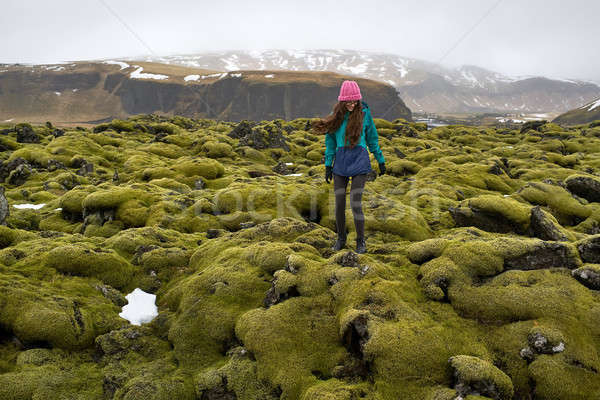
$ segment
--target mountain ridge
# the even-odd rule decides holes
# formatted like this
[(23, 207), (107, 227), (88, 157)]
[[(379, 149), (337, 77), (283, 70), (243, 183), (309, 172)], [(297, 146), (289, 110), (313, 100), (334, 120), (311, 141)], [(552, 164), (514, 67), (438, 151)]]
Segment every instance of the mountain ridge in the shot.
[[(573, 79), (564, 79), (536, 76), (508, 76), (473, 65), (465, 65), (454, 68), (447, 67), (431, 62), (383, 52), (341, 49), (296, 50), (292, 49), (268, 49), (264, 50), (238, 50), (152, 57), (133, 57), (139, 59), (228, 71), (245, 68), (331, 71), (364, 77), (385, 82), (397, 88), (407, 106), (416, 112), (565, 112), (600, 96), (600, 85), (595, 82)], [(529, 93), (526, 86), (530, 79), (539, 79), (541, 83), (536, 91)], [(430, 88), (430, 92), (424, 93), (418, 89), (420, 84)], [(440, 76), (447, 85), (433, 85)]]

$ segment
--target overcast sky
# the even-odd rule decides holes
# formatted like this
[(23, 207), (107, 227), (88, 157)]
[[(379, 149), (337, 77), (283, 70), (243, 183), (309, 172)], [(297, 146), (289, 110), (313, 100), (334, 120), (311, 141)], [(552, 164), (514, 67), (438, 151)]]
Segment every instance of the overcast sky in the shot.
[(600, 0), (424, 0), (308, 0), (296, 1), (274, 0), (229, 1), (177, 0), (166, 1), (150, 0), (2, 0), (0, 4), (0, 63), (36, 63), (135, 56), (146, 54), (164, 55), (198, 53), (210, 51), (250, 49), (345, 49), (378, 51), (437, 62), (450, 66), (469, 64), (479, 66), (510, 75), (542, 75), (556, 77), (600, 80)]

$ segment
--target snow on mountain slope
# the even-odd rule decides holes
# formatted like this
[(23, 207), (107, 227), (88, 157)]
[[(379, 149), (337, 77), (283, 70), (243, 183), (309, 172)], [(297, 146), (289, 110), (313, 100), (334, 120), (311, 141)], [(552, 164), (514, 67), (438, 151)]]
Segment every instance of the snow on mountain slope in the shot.
[(222, 71), (255, 70), (329, 71), (381, 81), (395, 87), (408, 106), (415, 111), (434, 112), (502, 112), (511, 111), (534, 112), (564, 112), (600, 96), (600, 85), (590, 82), (567, 79), (551, 79), (530, 76), (512, 77), (471, 65), (451, 68), (426, 61), (386, 53), (340, 49), (316, 49), (312, 50), (294, 49), (242, 50), (144, 58), (149, 61)]

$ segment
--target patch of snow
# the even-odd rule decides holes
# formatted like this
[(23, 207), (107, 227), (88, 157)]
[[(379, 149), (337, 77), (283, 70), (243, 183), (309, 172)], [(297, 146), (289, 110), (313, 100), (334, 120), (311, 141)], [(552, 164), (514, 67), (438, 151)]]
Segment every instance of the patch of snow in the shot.
[(37, 204), (33, 204), (28, 203), (24, 204), (16, 204), (12, 206), (18, 209), (39, 209), (46, 205), (45, 203)]
[(61, 66), (53, 65), (55, 66), (51, 66), (47, 67), (43, 66), (46, 70), (58, 71), (65, 70), (65, 67)]
[(130, 67), (130, 65), (124, 62), (119, 61), (107, 60), (109, 61), (104, 61), (104, 64), (117, 65), (121, 66), (120, 70)]
[(195, 75), (188, 75), (184, 77), (184, 81), (197, 81), (200, 77), (200, 75), (199, 75), (193, 74)]
[(232, 75), (230, 76), (237, 77), (241, 77), (242, 75), (242, 73), (233, 73), (229, 75)]
[(76, 92), (80, 89), (76, 88), (71, 90), (73, 91), (71, 92)]
[(143, 67), (135, 66), (138, 67), (135, 71), (131, 72), (130, 77), (134, 79), (155, 79), (160, 80), (169, 78), (169, 76), (160, 74), (144, 73), (142, 73), (143, 69)]
[(301, 173), (294, 173), (292, 174), (287, 174), (283, 176), (300, 176), (303, 174)]
[(265, 78), (272, 78), (275, 76), (272, 74), (267, 74), (269, 75), (264, 75)]
[(220, 59), (225, 65), (225, 69), (227, 69), (229, 71), (235, 70), (239, 70), (240, 69), (238, 65), (237, 63), (236, 65), (236, 60), (230, 60), (222, 58)]
[(214, 74), (206, 75), (202, 75), (200, 79), (203, 79), (213, 77), (219, 76), (222, 74), (220, 73), (216, 73)]
[(136, 289), (124, 297), (128, 300), (128, 304), (122, 307), (122, 312), (118, 315), (121, 317), (128, 320), (132, 325), (140, 325), (152, 321), (158, 314), (157, 306), (155, 305), (156, 295), (145, 292), (139, 288)]
[(284, 164), (289, 166), (294, 164), (291, 162), (287, 162)]
[(563, 352), (565, 348), (565, 346), (564, 342), (560, 342), (558, 345), (553, 347), (552, 350), (554, 353)]
[(61, 92), (54, 92), (57, 96), (61, 96)]
[(594, 102), (589, 105), (588, 111), (591, 111), (595, 109), (596, 108), (600, 107), (600, 99), (598, 99), (598, 100)]
[(60, 211), (63, 209), (61, 208), (58, 208), (54, 209), (54, 211)]
[(9, 119), (3, 121), (5, 122), (10, 122), (14, 120), (14, 118)]

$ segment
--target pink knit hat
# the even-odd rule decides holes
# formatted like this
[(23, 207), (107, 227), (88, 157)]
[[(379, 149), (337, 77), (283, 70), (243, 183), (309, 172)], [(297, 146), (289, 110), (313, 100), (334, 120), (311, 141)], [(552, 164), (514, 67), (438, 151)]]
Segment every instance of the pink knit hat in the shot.
[(338, 101), (347, 101), (358, 100), (362, 99), (362, 98), (358, 84), (355, 81), (345, 80), (342, 84), (338, 98)]

